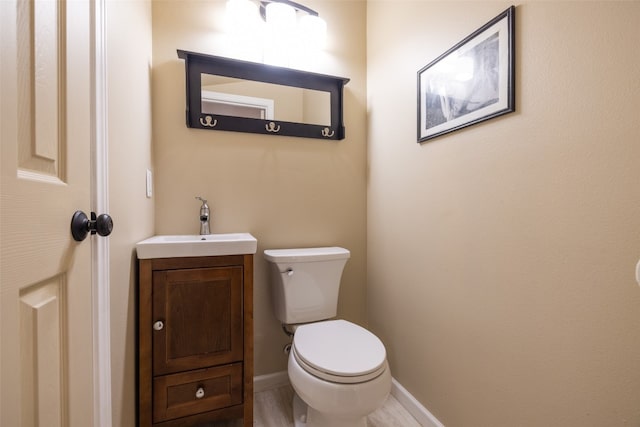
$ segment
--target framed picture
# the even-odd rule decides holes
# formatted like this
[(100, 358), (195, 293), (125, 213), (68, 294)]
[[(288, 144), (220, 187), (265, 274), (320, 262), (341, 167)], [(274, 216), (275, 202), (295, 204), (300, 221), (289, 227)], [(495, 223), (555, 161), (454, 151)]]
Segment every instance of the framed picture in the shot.
[(512, 6), (420, 70), (418, 74), (418, 130), (417, 135), (419, 143), (492, 118), (515, 111), (514, 74), (515, 57), (514, 40), (514, 21), (515, 7)]

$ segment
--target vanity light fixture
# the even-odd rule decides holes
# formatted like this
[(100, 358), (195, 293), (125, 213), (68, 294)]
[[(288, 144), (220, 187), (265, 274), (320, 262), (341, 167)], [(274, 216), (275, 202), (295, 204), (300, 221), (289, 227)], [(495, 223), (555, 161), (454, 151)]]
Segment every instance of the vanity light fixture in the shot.
[(289, 65), (292, 54), (316, 52), (323, 48), (325, 44), (327, 29), (326, 21), (319, 16), (318, 12), (301, 4), (288, 0), (227, 0), (227, 13), (232, 23), (231, 27), (235, 32), (242, 31), (246, 37), (250, 31), (255, 43), (264, 43), (264, 62), (279, 65)]

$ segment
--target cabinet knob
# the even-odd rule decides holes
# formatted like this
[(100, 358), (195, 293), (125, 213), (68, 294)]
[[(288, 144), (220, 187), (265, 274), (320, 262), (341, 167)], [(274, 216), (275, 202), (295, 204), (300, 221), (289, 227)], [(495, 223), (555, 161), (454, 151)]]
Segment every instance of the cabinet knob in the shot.
[(198, 399), (204, 398), (205, 392), (203, 387), (199, 387), (196, 392), (195, 397)]
[(163, 329), (164, 325), (165, 324), (161, 321), (156, 321), (153, 325), (153, 329), (157, 331), (159, 331)]

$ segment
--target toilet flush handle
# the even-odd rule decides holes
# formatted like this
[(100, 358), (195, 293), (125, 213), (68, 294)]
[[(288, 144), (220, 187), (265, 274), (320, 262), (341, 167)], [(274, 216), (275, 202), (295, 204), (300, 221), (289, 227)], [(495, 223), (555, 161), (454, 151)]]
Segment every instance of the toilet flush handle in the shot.
[(288, 276), (292, 276), (294, 272), (292, 268), (290, 268), (286, 269), (287, 270), (281, 272), (281, 274), (286, 274)]

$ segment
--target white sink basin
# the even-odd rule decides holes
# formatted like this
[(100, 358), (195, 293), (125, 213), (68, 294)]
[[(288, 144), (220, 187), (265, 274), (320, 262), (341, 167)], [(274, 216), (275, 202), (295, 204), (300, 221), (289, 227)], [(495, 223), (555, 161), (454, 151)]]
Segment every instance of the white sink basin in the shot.
[(185, 257), (230, 255), (255, 254), (257, 249), (257, 240), (250, 233), (229, 233), (227, 234), (191, 235), (162, 235), (151, 237), (136, 244), (137, 256), (139, 259)]

